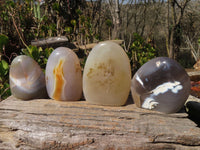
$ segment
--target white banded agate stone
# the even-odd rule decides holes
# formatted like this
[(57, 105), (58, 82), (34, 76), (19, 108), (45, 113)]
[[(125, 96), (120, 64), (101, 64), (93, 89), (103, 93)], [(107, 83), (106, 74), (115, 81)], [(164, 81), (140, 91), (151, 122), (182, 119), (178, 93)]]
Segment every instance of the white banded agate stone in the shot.
[(190, 93), (190, 79), (184, 68), (178, 63), (174, 60), (166, 57), (157, 57), (144, 64), (135, 74), (132, 80), (131, 89), (132, 96), (134, 101), (137, 106), (142, 108), (147, 109), (158, 111), (165, 113), (174, 113), (178, 111), (182, 108)]
[(45, 76), (37, 62), (30, 57), (29, 56), (21, 55), (19, 56), (17, 56), (12, 62), (10, 68), (9, 77), (10, 87), (12, 95), (18, 98), (23, 100), (27, 100), (39, 98), (45, 98), (49, 97), (47, 95), (45, 83)]
[(128, 57), (123, 49), (117, 44), (113, 42), (107, 41), (106, 42), (102, 42), (98, 44), (93, 48), (88, 57), (84, 68), (83, 79), (83, 90), (86, 101), (90, 103), (101, 105), (119, 106), (125, 104), (128, 97), (130, 91), (131, 81), (131, 72), (130, 65)]
[(59, 47), (54, 50), (49, 57), (48, 60), (46, 67), (46, 76), (45, 74), (46, 80), (46, 86), (49, 97), (56, 100), (65, 101), (73, 101), (78, 100), (81, 98), (82, 94), (82, 73), (81, 69), (80, 62), (77, 56), (73, 51), (68, 48), (63, 47)]

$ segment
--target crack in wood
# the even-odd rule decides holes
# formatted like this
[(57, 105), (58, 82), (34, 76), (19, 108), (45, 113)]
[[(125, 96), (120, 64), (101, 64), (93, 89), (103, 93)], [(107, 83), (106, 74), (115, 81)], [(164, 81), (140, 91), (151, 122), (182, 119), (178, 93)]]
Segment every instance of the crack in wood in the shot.
[(18, 112), (22, 112), (20, 110), (14, 109), (2, 108), (0, 108), (0, 111), (9, 111)]
[(149, 115), (163, 117), (167, 117), (174, 118), (187, 119), (187, 116), (186, 115), (182, 116), (181, 117), (182, 112), (181, 114), (180, 112), (180, 117), (178, 113), (172, 115), (170, 114), (156, 113), (140, 113), (141, 116), (148, 116), (146, 115), (150, 116)]
[(181, 143), (173, 141), (169, 142), (171, 141), (157, 141), (152, 143), (156, 144), (160, 143), (165, 144), (175, 144), (185, 146), (198, 147), (200, 146), (200, 144), (196, 145), (197, 144), (192, 145), (194, 144), (189, 144)]
[(69, 143), (65, 144), (67, 143), (63, 143), (58, 141), (52, 141), (44, 142), (42, 146), (42, 148), (43, 150), (52, 149), (52, 150), (55, 149), (62, 149), (60, 148), (65, 149), (76, 149), (81, 147), (82, 146), (83, 146), (95, 143), (95, 139), (93, 137), (92, 139), (88, 139), (75, 143), (71, 144)]
[[(179, 136), (176, 138), (169, 140), (171, 139), (166, 139), (170, 136), (168, 135), (155, 135), (157, 136), (153, 137), (152, 141), (150, 143), (156, 144), (160, 143), (165, 144), (175, 144), (185, 146), (197, 147), (200, 146), (200, 140), (199, 138), (195, 140), (190, 141), (191, 138), (186, 136)], [(161, 137), (163, 140), (158, 139)]]

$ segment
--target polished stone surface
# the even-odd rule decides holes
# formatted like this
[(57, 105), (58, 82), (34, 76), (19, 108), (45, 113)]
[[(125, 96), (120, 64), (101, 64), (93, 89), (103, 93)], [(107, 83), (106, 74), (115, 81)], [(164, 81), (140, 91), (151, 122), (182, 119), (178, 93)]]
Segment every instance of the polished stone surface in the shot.
[(63, 47), (59, 47), (53, 51), (48, 60), (46, 68), (46, 75), (45, 73), (47, 91), (50, 98), (57, 100), (67, 101), (71, 101), (78, 100), (81, 98), (82, 94), (82, 73), (81, 69), (80, 62), (77, 56), (73, 51), (68, 48)]
[(40, 67), (35, 60), (34, 61), (31, 57), (23, 55), (19, 55), (21, 56), (17, 56), (12, 62), (10, 68), (9, 79), (11, 92), (13, 96), (14, 96), (21, 99), (26, 100), (34, 99), (39, 98), (46, 98), (47, 96), (45, 84), (45, 77)]
[(157, 57), (144, 64), (141, 68), (137, 71), (132, 80), (131, 87), (131, 91), (133, 99), (137, 106), (143, 108), (162, 112), (167, 113), (174, 113), (180, 110), (183, 106), (189, 95), (190, 91), (190, 79), (188, 75), (182, 66), (176, 62), (176, 61), (166, 57)]
[(124, 105), (126, 101), (129, 94), (131, 82), (131, 72), (130, 65), (128, 57), (122, 47), (115, 43), (106, 41), (107, 42), (104, 42), (100, 43), (93, 48), (88, 57), (85, 66), (83, 76), (83, 90), (86, 101), (90, 103), (96, 104), (103, 105), (117, 106)]

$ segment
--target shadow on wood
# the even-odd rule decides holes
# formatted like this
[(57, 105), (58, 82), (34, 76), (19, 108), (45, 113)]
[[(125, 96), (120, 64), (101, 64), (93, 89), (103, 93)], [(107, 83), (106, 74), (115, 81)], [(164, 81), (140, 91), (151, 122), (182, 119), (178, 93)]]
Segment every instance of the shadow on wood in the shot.
[(188, 118), (195, 122), (199, 128), (200, 126), (200, 103), (198, 102), (192, 101), (190, 101), (186, 103), (186, 111), (188, 114)]

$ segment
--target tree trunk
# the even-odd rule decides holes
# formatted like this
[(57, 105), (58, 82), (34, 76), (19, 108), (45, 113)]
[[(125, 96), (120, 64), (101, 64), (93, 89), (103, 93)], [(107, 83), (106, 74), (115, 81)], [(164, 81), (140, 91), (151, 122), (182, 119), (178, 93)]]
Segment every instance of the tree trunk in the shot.
[[(169, 49), (169, 57), (173, 59), (176, 59), (180, 50), (181, 42), (181, 31), (182, 29), (181, 22), (183, 18), (185, 8), (190, 0), (185, 0), (182, 4), (182, 5), (176, 0), (168, 0), (168, 6), (170, 3), (171, 9), (172, 28), (169, 28), (168, 26), (168, 36), (167, 38), (169, 39), (168, 46), (167, 46)], [(179, 16), (177, 16), (176, 7), (181, 10)], [(169, 17), (168, 19), (168, 24), (169, 22)], [(169, 9), (168, 10), (169, 12)]]
[(173, 39), (174, 35), (174, 30), (171, 30), (171, 32), (169, 40), (169, 47), (168, 45), (169, 49), (169, 58), (175, 59), (174, 58), (174, 37)]
[(120, 15), (119, 0), (109, 0), (109, 6), (111, 13), (113, 23), (112, 38), (113, 39), (121, 38), (120, 37), (120, 30), (121, 24)]

